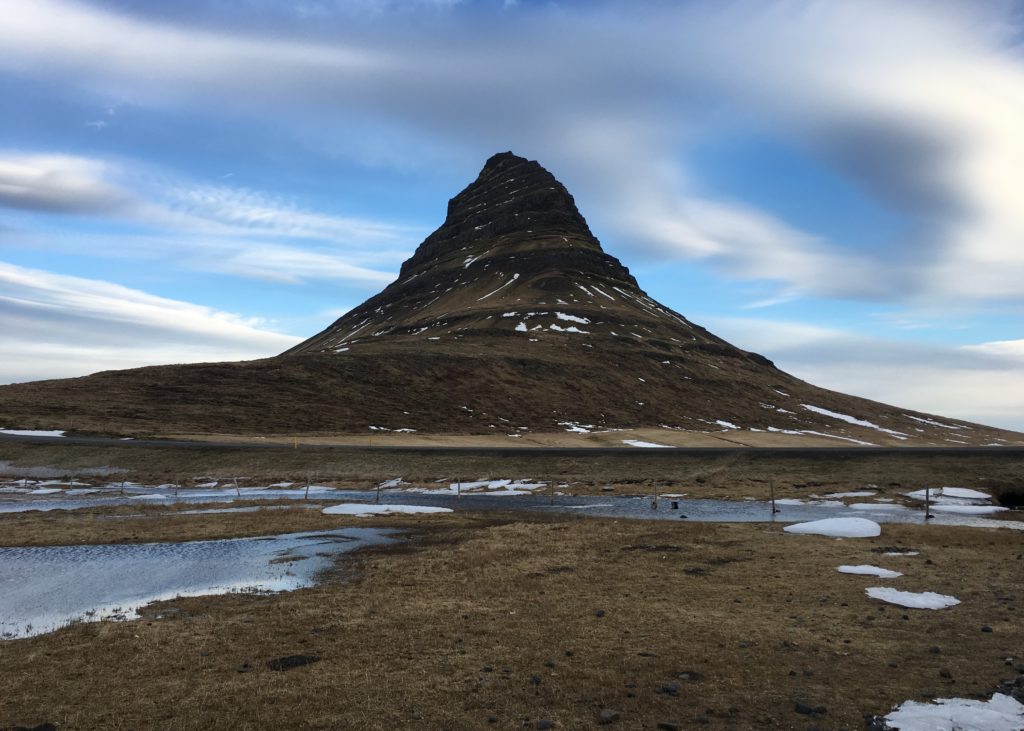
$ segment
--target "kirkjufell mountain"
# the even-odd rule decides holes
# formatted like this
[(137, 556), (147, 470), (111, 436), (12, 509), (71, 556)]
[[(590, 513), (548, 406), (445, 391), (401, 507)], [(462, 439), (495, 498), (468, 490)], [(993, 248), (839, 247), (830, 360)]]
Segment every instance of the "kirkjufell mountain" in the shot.
[(818, 388), (777, 369), (766, 357), (737, 348), (648, 296), (620, 260), (605, 253), (566, 188), (539, 164), (506, 152), (490, 157), (477, 179), (449, 202), (446, 220), (404, 263), (396, 281), (316, 335), (276, 357), (250, 362), (158, 366), (0, 387), (0, 423), (25, 427), (66, 428), (128, 434), (369, 434), (374, 433), (491, 434), (514, 439), (539, 433), (596, 433), (619, 429), (657, 429), (668, 435), (708, 433), (739, 445), (756, 436), (818, 438), (823, 445), (947, 445), (1020, 444), (1020, 434), (894, 407)]

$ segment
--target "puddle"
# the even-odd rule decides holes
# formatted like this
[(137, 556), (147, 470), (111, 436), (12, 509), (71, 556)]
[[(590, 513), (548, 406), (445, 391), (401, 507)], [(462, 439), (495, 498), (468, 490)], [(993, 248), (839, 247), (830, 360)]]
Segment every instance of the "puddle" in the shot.
[[(153, 504), (165, 505), (188, 504), (231, 503), (240, 500), (300, 500), (306, 497), (305, 489), (252, 488), (188, 489), (175, 490), (174, 486), (163, 485), (155, 487), (109, 485), (85, 489), (55, 490), (42, 493), (35, 487), (10, 486), (0, 487), (0, 513), (8, 513), (32, 511), (73, 510), (96, 507), (124, 505)], [(332, 487), (311, 486), (308, 493), (309, 499), (327, 499), (336, 500), (338, 495), (347, 495), (350, 491), (342, 491)]]
[[(777, 501), (779, 512), (773, 515), (769, 502), (750, 499), (740, 501), (661, 497), (654, 508), (653, 496), (574, 496), (508, 492), (463, 492), (460, 496), (445, 489), (437, 491), (392, 489), (380, 491), (381, 503), (440, 507), (469, 511), (525, 511), (563, 512), (579, 515), (633, 519), (686, 520), (702, 522), (801, 522), (858, 515), (882, 523), (925, 523), (924, 509), (883, 503), (857, 503), (847, 506), (838, 501)], [(303, 500), (305, 489), (256, 488), (182, 489), (175, 494), (172, 486), (145, 487), (135, 485), (126, 487), (124, 496), (117, 485), (101, 487), (98, 494), (72, 495), (66, 490), (43, 494), (33, 493), (34, 486), (23, 491), (0, 494), (0, 514), (36, 510), (66, 510), (115, 505), (197, 505), (234, 502), (240, 500)], [(928, 524), (991, 527), (1024, 530), (1024, 522), (993, 519), (967, 512), (938, 512), (933, 505), (933, 517)], [(310, 507), (323, 507), (312, 503), (318, 501), (357, 501), (376, 502), (377, 490), (346, 490), (316, 486), (309, 489)], [(261, 507), (223, 508), (223, 512), (250, 512)], [(211, 511), (195, 510), (184, 514), (199, 514)]]
[(395, 542), (394, 531), (363, 527), (237, 539), (167, 543), (0, 548), (0, 639), (13, 639), (46, 633), (78, 621), (138, 618), (137, 609), (150, 602), (184, 596), (195, 596), (244, 591), (289, 591), (313, 584), (318, 573), (330, 567), (336, 556), (361, 547)]

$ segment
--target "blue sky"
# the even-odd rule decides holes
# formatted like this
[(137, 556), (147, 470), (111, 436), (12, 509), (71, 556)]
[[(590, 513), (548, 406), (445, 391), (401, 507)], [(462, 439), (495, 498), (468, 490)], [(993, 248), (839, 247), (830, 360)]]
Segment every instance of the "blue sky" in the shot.
[(509, 149), (543, 163), (569, 188), (606, 250), (622, 259), (654, 297), (743, 347), (763, 353), (788, 370), (819, 385), (937, 413), (1024, 430), (1024, 65), (1021, 6), (1015, 2), (835, 0), (640, 2), (480, 2), (449, 0), (223, 0), (200, 2), (0, 0), (0, 93), (6, 104), (0, 119), (0, 383), (80, 374), (117, 366), (268, 356), (313, 333), (385, 285), (423, 237), (442, 221), (447, 200), (473, 179), (489, 154)]

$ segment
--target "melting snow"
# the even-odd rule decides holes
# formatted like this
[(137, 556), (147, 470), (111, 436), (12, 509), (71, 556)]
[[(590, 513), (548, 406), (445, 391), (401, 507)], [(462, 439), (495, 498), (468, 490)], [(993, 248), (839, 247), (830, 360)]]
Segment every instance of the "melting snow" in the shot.
[(784, 532), (799, 534), (808, 534), (847, 538), (874, 537), (880, 535), (881, 531), (880, 525), (873, 521), (862, 518), (831, 518), (820, 520), (793, 524), (785, 527)]
[(727, 429), (741, 429), (738, 425), (732, 423), (724, 420), (716, 420), (714, 423), (719, 425)]
[(567, 314), (559, 312), (555, 312), (556, 317), (561, 320), (574, 322), (582, 324), (590, 324), (590, 320), (586, 318)]
[(869, 597), (908, 608), (927, 609), (937, 610), (954, 606), (961, 602), (954, 597), (931, 592), (908, 592), (886, 587), (869, 587), (865, 590)]
[(995, 731), (1021, 731), (1024, 727), (1024, 705), (1009, 696), (997, 693), (988, 701), (959, 698), (937, 699), (930, 704), (909, 700), (884, 717), (888, 726), (897, 731)]
[(561, 332), (584, 334), (590, 334), (590, 331), (584, 331), (579, 329), (574, 326), (563, 328), (556, 324), (549, 325), (550, 330)]
[(527, 326), (526, 326), (525, 322), (521, 322), (516, 326), (515, 331), (520, 332), (527, 332), (528, 330)]
[(481, 297), (476, 301), (481, 301), (488, 298), (501, 290), (519, 278), (519, 273), (514, 273), (511, 278), (496, 289)]
[(896, 578), (904, 575), (900, 572), (894, 571), (871, 565), (840, 565), (837, 570), (841, 573), (859, 575), (868, 575), (875, 576), (879, 578)]
[(871, 422), (847, 415), (831, 411), (824, 408), (806, 404), (801, 404), (802, 407), (810, 411), (844, 421), (851, 424), (871, 428), (891, 435), (899, 439), (906, 439), (907, 435), (904, 433), (885, 428)]
[(671, 448), (670, 445), (664, 445), (656, 443), (633, 439), (621, 440), (626, 444), (633, 447), (650, 448)]
[(406, 514), (427, 513), (449, 513), (454, 511), (449, 508), (426, 506), (396, 505), (388, 505), (357, 503), (345, 503), (324, 508), (321, 513), (331, 515), (350, 515), (360, 517), (366, 517), (371, 515), (392, 514), (402, 513)]
[(0, 429), (0, 433), (12, 435), (23, 436), (61, 437), (65, 435), (65, 431), (45, 430), (28, 430), (6, 429)]
[(907, 414), (905, 414), (906, 417), (917, 422), (953, 430), (958, 430), (964, 428), (960, 426), (942, 423), (931, 419), (918, 417)]
[(941, 487), (943, 496), (958, 498), (977, 499), (991, 499), (991, 495), (984, 492), (967, 488), (953, 487)]
[(988, 505), (954, 505), (939, 504), (931, 506), (932, 512), (941, 512), (962, 514), (979, 515), (991, 514), (1009, 510), (1005, 507)]
[(859, 497), (867, 497), (875, 495), (874, 491), (867, 490), (863, 491), (856, 491), (844, 492), (828, 493), (823, 497), (830, 498)]

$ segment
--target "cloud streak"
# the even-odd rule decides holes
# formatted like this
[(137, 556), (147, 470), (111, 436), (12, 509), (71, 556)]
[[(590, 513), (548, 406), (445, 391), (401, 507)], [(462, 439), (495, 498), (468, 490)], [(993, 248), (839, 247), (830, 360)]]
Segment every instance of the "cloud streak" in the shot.
[[(843, 0), (694, 2), (683, 4), (607, 2), (598, 7), (456, 9), (439, 21), (387, 25), (387, 10), (326, 29), (320, 42), (155, 22), (63, 0), (28, 3), (8, 1), (0, 34), (7, 66), (113, 92), (119, 90), (152, 105), (207, 104), (276, 116), (316, 115), (327, 129), (379, 127), (383, 136), (405, 128), (476, 158), (500, 146), (549, 161), (617, 237), (658, 257), (705, 258), (738, 277), (775, 280), (792, 293), (871, 299), (942, 298), (1019, 299), (1024, 269), (1024, 207), (1019, 205), (1020, 172), (1024, 167), (1024, 65), (1010, 47), (1014, 20), (996, 3)], [(717, 125), (739, 121), (802, 147), (914, 225), (914, 235), (898, 243), (900, 254), (838, 244), (760, 211), (721, 199), (704, 190), (684, 161), (687, 148)]]
[[(59, 238), (60, 244), (37, 239), (40, 245), (60, 246), (66, 250), (122, 256), (129, 252), (177, 260), (198, 271), (227, 273), (294, 284), (317, 279), (337, 280), (374, 286), (392, 282), (394, 274), (364, 265), (383, 262), (392, 265), (411, 249), (410, 240), (417, 235), (416, 229), (365, 219), (327, 215), (308, 211), (258, 192), (224, 186), (190, 184), (96, 159), (66, 155), (45, 155), (0, 151), (0, 208), (74, 216), (102, 217), (116, 224), (132, 224), (156, 232), (126, 236), (85, 234)], [(0, 232), (0, 240), (15, 244), (24, 232)]]
[(962, 346), (954, 346), (901, 342), (835, 329), (812, 326), (797, 322), (750, 318), (711, 317), (704, 324), (740, 347), (762, 353), (774, 361), (780, 368), (823, 387), (917, 410), (1024, 432), (1024, 391), (1019, 387), (1024, 381), (1024, 340), (1004, 341)]
[(4, 337), (0, 342), (0, 383), (5, 383), (82, 375), (97, 371), (157, 364), (252, 359), (278, 354), (296, 343), (300, 339), (268, 330), (261, 323), (199, 305), (155, 296), (104, 281), (66, 276), (0, 263), (0, 318), (4, 323)]

